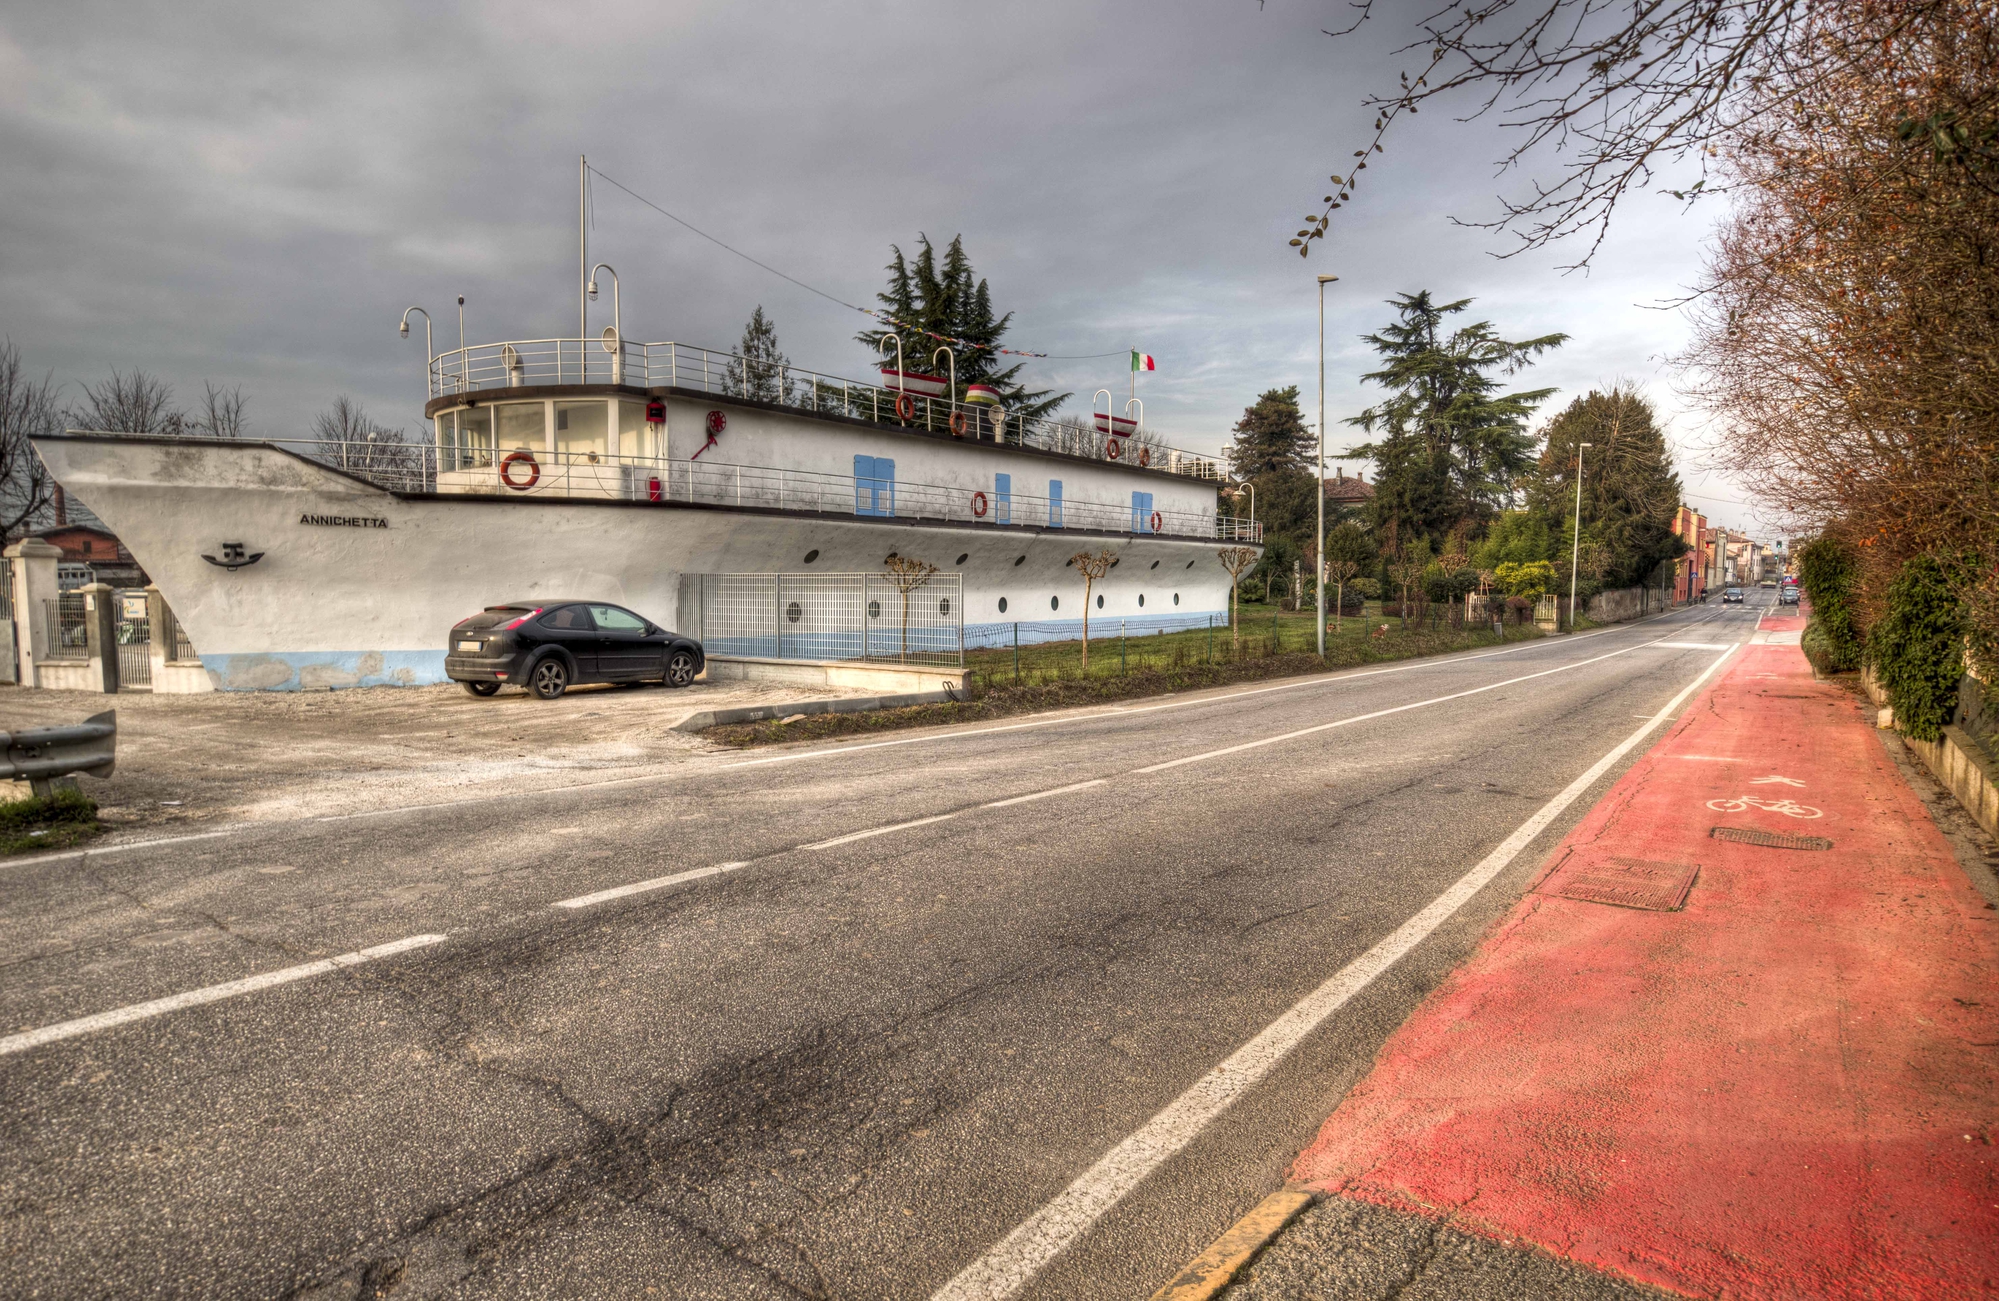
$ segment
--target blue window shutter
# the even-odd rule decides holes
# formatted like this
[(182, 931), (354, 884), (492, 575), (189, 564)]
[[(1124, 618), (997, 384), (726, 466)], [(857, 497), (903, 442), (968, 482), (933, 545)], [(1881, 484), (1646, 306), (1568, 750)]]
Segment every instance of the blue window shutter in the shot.
[(1061, 480), (1051, 480), (1049, 484), (1049, 527), (1058, 528), (1063, 527), (1063, 486)]
[(998, 472), (995, 476), (995, 523), (1010, 523), (1010, 506), (1011, 484), (1010, 474)]
[(854, 456), (855, 514), (874, 514), (873, 501), (874, 457), (858, 453)]
[(879, 493), (877, 504), (877, 513), (884, 515), (895, 515), (895, 464), (891, 458), (877, 457), (874, 463), (874, 471)]

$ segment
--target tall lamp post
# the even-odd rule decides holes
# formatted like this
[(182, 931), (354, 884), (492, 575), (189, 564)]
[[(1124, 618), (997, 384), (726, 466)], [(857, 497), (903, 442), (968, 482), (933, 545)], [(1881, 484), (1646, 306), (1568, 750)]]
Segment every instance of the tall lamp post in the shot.
[(1339, 278), (1332, 275), (1319, 275), (1317, 279), (1319, 304), (1319, 421), (1316, 481), (1317, 511), (1317, 534), (1315, 595), (1318, 655), (1323, 659), (1325, 655), (1325, 624), (1326, 606), (1324, 595), (1326, 529), (1325, 524), (1324, 479), (1326, 418), (1325, 411), (1325, 343), (1324, 300), (1325, 286)]
[(399, 326), (399, 337), (405, 338), (409, 337), (408, 317), (413, 312), (423, 316), (425, 323), (426, 351), (426, 394), (431, 395), (433, 382), (432, 367), (435, 358), (431, 335), (431, 319), (427, 311), (418, 306), (412, 306), (403, 313)]
[(1572, 565), (1570, 614), (1569, 625), (1572, 632), (1575, 619), (1575, 610), (1579, 561), (1580, 523), (1580, 508), (1582, 491), (1583, 451), (1594, 445), (1588, 442), (1582, 442), (1578, 444), (1575, 520), (1572, 536)]

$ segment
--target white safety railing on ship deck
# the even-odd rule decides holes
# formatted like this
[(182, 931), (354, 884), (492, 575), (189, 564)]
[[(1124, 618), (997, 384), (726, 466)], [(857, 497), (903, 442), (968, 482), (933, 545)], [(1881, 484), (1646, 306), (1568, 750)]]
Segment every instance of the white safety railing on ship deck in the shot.
[(505, 498), (543, 496), (703, 504), (799, 512), (1066, 529), (1256, 543), (1262, 528), (1253, 521), (1212, 512), (1141, 508), (1133, 504), (906, 482), (900, 480), (693, 459), (612, 456), (601, 453), (438, 449), (431, 445), (390, 441), (264, 440), (396, 492), (487, 495)]
[(513, 387), (556, 384), (613, 384), (639, 388), (672, 387), (758, 401), (881, 424), (961, 433), (965, 437), (1126, 463), (1212, 481), (1225, 477), (1218, 458), (1171, 447), (1143, 427), (1130, 435), (1114, 435), (1075, 421), (1014, 416), (986, 405), (903, 392), (894, 386), (751, 361), (730, 352), (674, 343), (643, 343), (551, 338), (469, 346), (438, 355), (430, 364), (429, 396), (468, 395)]

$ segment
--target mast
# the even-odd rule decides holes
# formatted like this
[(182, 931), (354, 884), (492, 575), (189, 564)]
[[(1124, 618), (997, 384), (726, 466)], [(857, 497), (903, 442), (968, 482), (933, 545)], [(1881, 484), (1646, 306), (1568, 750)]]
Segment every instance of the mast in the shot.
[(579, 340), (587, 339), (587, 293), (588, 271), (587, 236), (587, 156), (579, 154), (579, 323), (578, 336)]

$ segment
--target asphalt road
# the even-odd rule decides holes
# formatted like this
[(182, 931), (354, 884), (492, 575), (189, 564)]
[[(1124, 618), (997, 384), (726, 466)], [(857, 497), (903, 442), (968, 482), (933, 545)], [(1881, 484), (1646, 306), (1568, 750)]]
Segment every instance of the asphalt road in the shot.
[[(1422, 910), (1719, 658), (1713, 647), (1748, 638), (1757, 610), (1713, 605), (1631, 625), (1513, 648), (1033, 719), (699, 759), (669, 778), (282, 824), (108, 854), (0, 866), (0, 1036), (0, 1180), (0, 1294), (23, 1297), (929, 1297), (1275, 1019)], [(1144, 1297), (1267, 1191), (1390, 1032), (1521, 890), (1546, 852), (1623, 769), (1619, 763), (1549, 825), (1493, 882), (1330, 1016), (1114, 1204), (1070, 1225), (1072, 1240), (1017, 1293), (1029, 1297)], [(417, 936), (424, 946), (121, 1024), (45, 1028)], [(727, 864), (725, 870), (575, 908), (562, 901)]]

